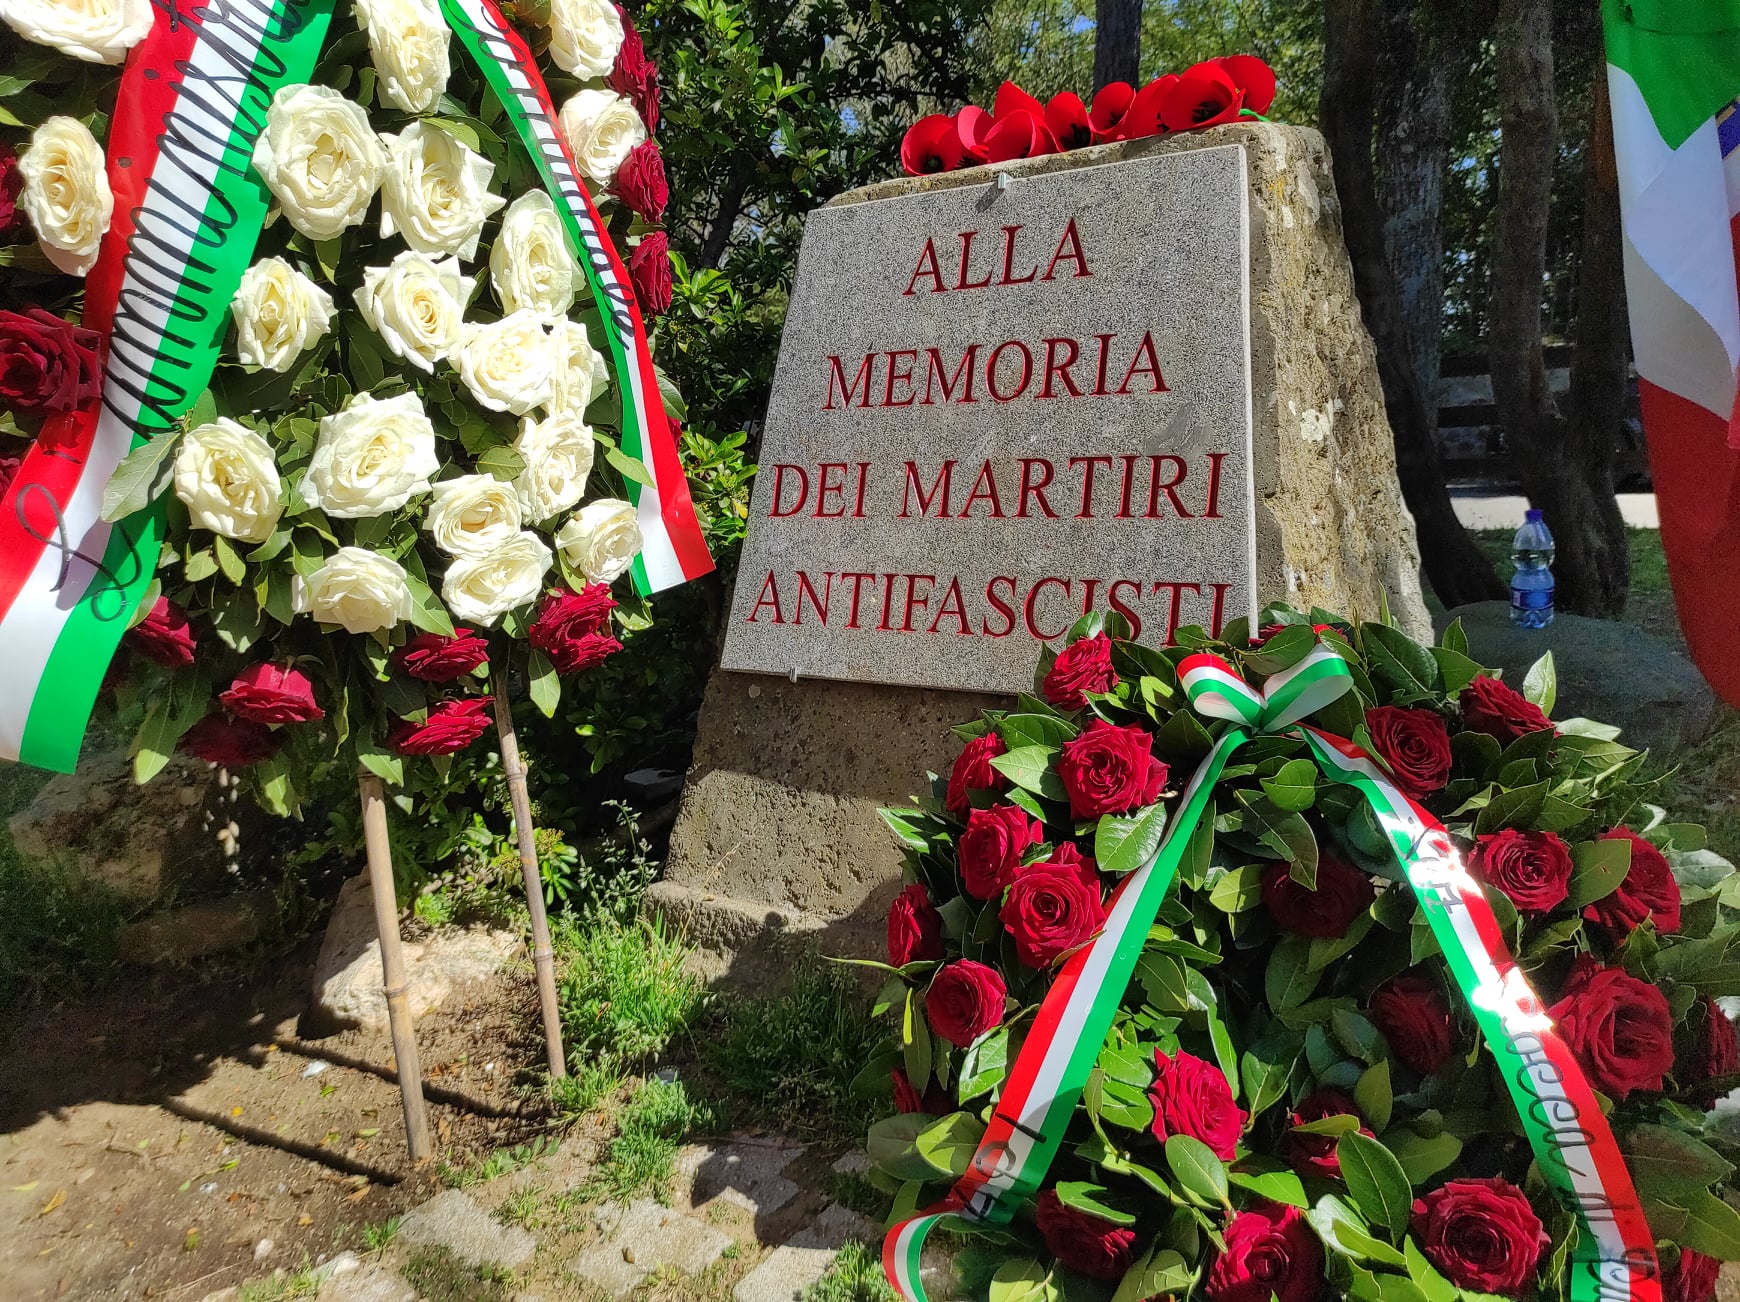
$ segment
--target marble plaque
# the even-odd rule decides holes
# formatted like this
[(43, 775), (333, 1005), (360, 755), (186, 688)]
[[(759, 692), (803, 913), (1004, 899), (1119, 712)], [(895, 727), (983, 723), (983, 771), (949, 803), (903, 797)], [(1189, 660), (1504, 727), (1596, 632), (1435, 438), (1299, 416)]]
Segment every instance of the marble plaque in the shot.
[(1175, 625), (1218, 626), (1256, 613), (1246, 152), (1232, 144), (822, 209), (809, 216), (778, 361), (722, 663), (726, 669), (1004, 693), (1029, 688), (1041, 642), (1054, 642), (1086, 609), (1118, 610), (1148, 643), (1164, 643)]

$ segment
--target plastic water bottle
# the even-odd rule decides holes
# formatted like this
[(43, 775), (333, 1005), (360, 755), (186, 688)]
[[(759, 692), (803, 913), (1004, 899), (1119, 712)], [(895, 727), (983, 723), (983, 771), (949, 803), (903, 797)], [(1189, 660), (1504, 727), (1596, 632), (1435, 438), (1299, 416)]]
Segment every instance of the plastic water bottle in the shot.
[(1512, 558), (1515, 567), (1511, 583), (1511, 619), (1514, 624), (1531, 629), (1544, 629), (1553, 622), (1555, 581), (1550, 568), (1556, 554), (1554, 541), (1540, 510), (1529, 509), (1513, 540)]

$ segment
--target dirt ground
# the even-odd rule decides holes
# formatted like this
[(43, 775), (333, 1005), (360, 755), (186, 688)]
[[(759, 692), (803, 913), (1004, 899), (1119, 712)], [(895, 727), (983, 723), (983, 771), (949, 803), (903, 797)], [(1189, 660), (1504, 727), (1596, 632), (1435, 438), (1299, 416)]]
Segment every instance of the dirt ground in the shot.
[(307, 1043), (297, 1038), (316, 942), (309, 942), (257, 978), (202, 984), (190, 978), (138, 977), (91, 998), (33, 1012), (0, 1032), (0, 1302), (46, 1299), (189, 1299), (282, 1268), (293, 1270), (364, 1242), (364, 1231), (439, 1191), (441, 1163), (462, 1167), (540, 1130), (540, 1108), (524, 1091), (522, 1070), (541, 1058), (530, 974), (516, 972), (470, 992), (458, 991), (416, 1027), (438, 1156), (415, 1170), (408, 1165), (390, 1042), (355, 1030)]

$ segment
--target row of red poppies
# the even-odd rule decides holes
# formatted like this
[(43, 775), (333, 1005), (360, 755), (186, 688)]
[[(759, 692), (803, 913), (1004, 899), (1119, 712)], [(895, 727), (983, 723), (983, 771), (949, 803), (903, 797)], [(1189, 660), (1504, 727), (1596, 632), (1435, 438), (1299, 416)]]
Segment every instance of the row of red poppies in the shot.
[(901, 149), (901, 161), (908, 175), (923, 175), (1063, 151), (1095, 144), (1211, 126), (1267, 113), (1276, 93), (1276, 76), (1264, 60), (1252, 55), (1232, 55), (1197, 64), (1182, 74), (1165, 74), (1138, 90), (1123, 82), (1109, 83), (1094, 96), (1091, 108), (1074, 92), (1062, 91), (1044, 105), (1012, 82), (1002, 83), (990, 112), (969, 104), (954, 114), (933, 114), (920, 119), (906, 132)]

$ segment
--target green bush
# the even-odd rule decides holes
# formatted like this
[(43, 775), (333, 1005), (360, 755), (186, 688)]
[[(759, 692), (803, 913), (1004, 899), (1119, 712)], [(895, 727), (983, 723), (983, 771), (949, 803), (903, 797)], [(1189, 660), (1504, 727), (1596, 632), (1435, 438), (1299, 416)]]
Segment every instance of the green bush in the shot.
[(656, 1061), (689, 1029), (705, 1003), (703, 982), (682, 967), (689, 951), (657, 922), (622, 923), (605, 918), (586, 925), (564, 918), (558, 922), (554, 937), (561, 971), (559, 995), (564, 1035), (571, 1063), (626, 1068), (643, 1067)]

